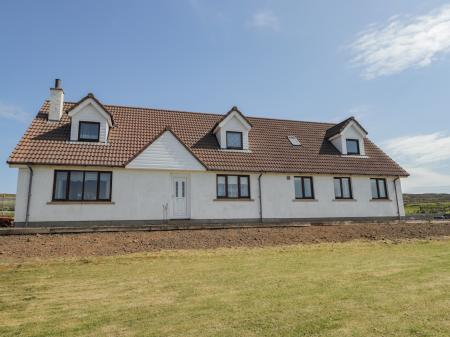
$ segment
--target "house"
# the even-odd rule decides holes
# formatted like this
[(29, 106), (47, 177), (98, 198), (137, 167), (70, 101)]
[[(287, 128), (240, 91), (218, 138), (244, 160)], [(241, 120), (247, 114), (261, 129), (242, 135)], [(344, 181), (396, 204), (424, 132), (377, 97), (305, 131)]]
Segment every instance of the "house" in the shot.
[(64, 102), (64, 91), (57, 79), (49, 101), (45, 102), (25, 134), (8, 159), (9, 167), (18, 168), (16, 212), (16, 226), (53, 226), (105, 224), (148, 224), (181, 219), (192, 222), (233, 222), (344, 219), (396, 218), (404, 216), (400, 178), (409, 174), (390, 158), (367, 138), (367, 132), (353, 116), (337, 124), (249, 117), (234, 107), (225, 114), (196, 113), (103, 104), (91, 93), (76, 103)]

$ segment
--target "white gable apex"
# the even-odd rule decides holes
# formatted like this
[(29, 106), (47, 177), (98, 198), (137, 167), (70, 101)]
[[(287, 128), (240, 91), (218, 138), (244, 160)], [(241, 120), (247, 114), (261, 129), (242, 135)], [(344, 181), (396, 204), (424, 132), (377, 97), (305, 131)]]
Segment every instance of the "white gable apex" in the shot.
[(241, 114), (236, 111), (232, 111), (229, 115), (220, 122), (213, 131), (213, 133), (215, 133), (221, 129), (229, 123), (236, 124), (236, 122), (239, 123), (240, 127), (246, 129), (244, 130), (249, 130), (251, 127), (247, 121), (243, 118)]
[(356, 132), (361, 137), (366, 137), (367, 135), (366, 131), (359, 126), (357, 122), (352, 121), (342, 130), (341, 134), (355, 133)]
[(126, 166), (126, 168), (139, 169), (149, 169), (172, 170), (187, 170), (204, 171), (205, 168), (194, 156), (174, 135), (171, 131), (166, 131), (152, 143)]
[(89, 97), (83, 101), (78, 105), (76, 107), (69, 111), (68, 115), (73, 118), (75, 116), (81, 112), (84, 112), (86, 115), (86, 112), (95, 113), (103, 117), (107, 122), (110, 128), (112, 125), (112, 121), (111, 117), (103, 108), (103, 107), (96, 102), (95, 99)]

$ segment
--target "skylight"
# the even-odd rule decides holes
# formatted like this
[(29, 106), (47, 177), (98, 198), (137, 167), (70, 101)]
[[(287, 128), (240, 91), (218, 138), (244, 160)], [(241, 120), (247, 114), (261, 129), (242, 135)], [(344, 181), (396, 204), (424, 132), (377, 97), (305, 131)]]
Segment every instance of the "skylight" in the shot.
[(300, 146), (301, 144), (299, 140), (296, 136), (288, 136), (288, 138), (292, 145), (296, 146)]

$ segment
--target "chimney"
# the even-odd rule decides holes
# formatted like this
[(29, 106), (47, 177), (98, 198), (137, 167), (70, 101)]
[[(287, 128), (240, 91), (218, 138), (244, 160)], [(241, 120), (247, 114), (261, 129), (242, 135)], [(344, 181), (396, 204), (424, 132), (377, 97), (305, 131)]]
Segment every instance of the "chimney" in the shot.
[(58, 121), (61, 119), (63, 111), (64, 96), (64, 92), (62, 88), (61, 87), (61, 80), (59, 79), (55, 79), (55, 84), (54, 88), (50, 88), (50, 102), (48, 118), (49, 121)]

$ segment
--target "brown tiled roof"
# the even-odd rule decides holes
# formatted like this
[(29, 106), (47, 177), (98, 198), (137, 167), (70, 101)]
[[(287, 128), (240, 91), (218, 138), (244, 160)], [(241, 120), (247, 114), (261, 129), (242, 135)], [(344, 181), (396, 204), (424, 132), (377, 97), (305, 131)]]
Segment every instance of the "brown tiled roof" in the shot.
[[(123, 167), (162, 133), (168, 127), (208, 170), (262, 172), (350, 174), (408, 176), (407, 172), (398, 165), (369, 140), (365, 138), (365, 147), (367, 158), (343, 157), (324, 135), (334, 124), (246, 117), (252, 125), (249, 134), (250, 152), (225, 151), (220, 149), (212, 130), (223, 115), (107, 105), (103, 105), (113, 116), (115, 124), (110, 130), (108, 144), (104, 145), (88, 143), (70, 143), (70, 120), (67, 113), (76, 103), (64, 103), (65, 112), (60, 122), (47, 122), (49, 104), (45, 102), (29, 128), (7, 161), (11, 164), (77, 165)], [(292, 146), (287, 137), (292, 135), (296, 136), (302, 142), (302, 146)]]

